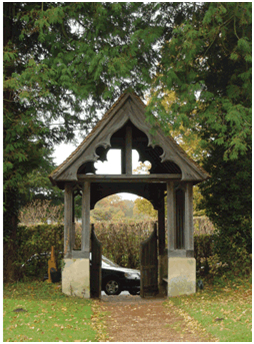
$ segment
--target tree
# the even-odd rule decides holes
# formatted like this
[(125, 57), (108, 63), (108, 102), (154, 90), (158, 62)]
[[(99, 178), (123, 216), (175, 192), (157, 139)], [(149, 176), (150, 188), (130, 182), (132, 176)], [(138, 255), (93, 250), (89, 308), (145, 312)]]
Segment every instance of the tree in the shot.
[[(202, 140), (201, 147), (211, 144), (224, 146), (224, 159), (237, 159), (239, 155), (246, 154), (249, 148), (246, 138), (251, 134), (251, 39), (252, 32), (251, 27), (251, 3), (206, 3), (201, 5), (195, 4), (195, 10), (190, 17), (175, 28), (172, 33), (172, 39), (165, 43), (161, 51), (162, 55), (158, 75), (155, 79), (154, 86), (155, 91), (149, 106), (151, 110), (156, 105), (158, 109), (158, 117), (168, 130), (169, 125), (178, 130), (182, 124), (182, 130), (191, 129), (193, 133), (198, 133)], [(174, 91), (176, 99), (171, 105), (170, 114), (163, 105), (163, 101), (166, 96), (165, 90)]]
[[(6, 281), (15, 280), (15, 274), (13, 262), (15, 258), (15, 240), (20, 206), (24, 203), (24, 197), (28, 194), (26, 180), (35, 170), (48, 168), (49, 150), (55, 142), (73, 137), (73, 123), (75, 123), (75, 108), (72, 116), (66, 112), (69, 97), (63, 95), (67, 91), (50, 77), (52, 71), (42, 62), (49, 54), (49, 49), (43, 42), (39, 29), (43, 17), (40, 3), (4, 3), (4, 54), (3, 58), (4, 66), (4, 87), (3, 91), (4, 109), (4, 129), (3, 133), (4, 149), (4, 258), (4, 276)], [(60, 116), (69, 124), (64, 127), (49, 126), (52, 119), (56, 119)], [(68, 118), (73, 118), (69, 122)]]
[[(201, 191), (204, 198), (203, 206), (206, 212), (216, 225), (224, 248), (220, 253), (224, 253), (222, 257), (228, 261), (237, 253), (240, 244), (249, 254), (251, 250), (251, 229), (251, 133), (252, 124), (251, 113), (252, 98), (251, 83), (251, 75), (252, 29), (251, 25), (252, 11), (252, 3), (193, 3), (195, 8), (191, 16), (175, 27), (172, 33), (172, 39), (165, 43), (161, 51), (162, 55), (159, 71), (154, 83), (155, 92), (150, 103), (150, 112), (157, 106), (157, 116), (167, 130), (181, 130), (183, 135), (187, 129), (191, 133), (197, 134), (200, 139), (200, 149), (207, 152), (202, 158), (204, 167), (211, 174), (211, 179), (201, 185)], [(171, 105), (171, 110), (168, 114), (163, 102), (167, 94), (165, 90), (174, 91), (175, 99)], [(226, 257), (225, 253), (230, 251), (234, 253)]]
[(23, 206), (33, 201), (37, 200), (41, 200), (41, 201), (45, 200), (49, 201), (52, 205), (56, 205), (64, 202), (64, 192), (57, 187), (52, 185), (48, 177), (51, 172), (57, 167), (53, 162), (52, 157), (45, 154), (44, 157), (44, 164), (33, 170), (27, 174), (26, 178), (23, 179), (22, 184), (23, 185), (21, 206)]
[(200, 185), (200, 189), (203, 196), (201, 206), (202, 207), (217, 229), (219, 234), (216, 241), (216, 248), (222, 260), (226, 262), (232, 267), (237, 261), (241, 266), (241, 271), (244, 271), (245, 265), (250, 265), (251, 261), (249, 255), (252, 251), (252, 195), (251, 191), (252, 179), (252, 161), (251, 150), (248, 150), (247, 154), (237, 159), (225, 161), (223, 157), (225, 151), (220, 147), (215, 147), (211, 154), (204, 161), (204, 166), (213, 177)]
[[(196, 130), (194, 131), (189, 128), (185, 128), (182, 124), (177, 128), (173, 129), (172, 123), (170, 127), (170, 134), (186, 153), (195, 161), (199, 161), (200, 164), (203, 165), (203, 157), (207, 156), (207, 153), (205, 149), (201, 147), (201, 138)], [(203, 197), (201, 193), (198, 185), (195, 185), (193, 189), (193, 216), (201, 215), (205, 215), (205, 210), (200, 208), (202, 203)], [(163, 107), (168, 113), (172, 110), (171, 108), (176, 100), (176, 95), (174, 91), (169, 91), (165, 90), (165, 95), (162, 102)]]
[[(217, 147), (223, 161), (245, 159), (251, 148), (248, 139), (251, 133), (251, 3), (126, 3), (104, 2), (98, 3), (76, 2), (10, 3), (4, 2), (4, 87), (3, 91), (4, 105), (4, 237), (5, 241), (4, 260), (6, 281), (14, 278), (13, 264), (18, 211), (23, 197), (24, 180), (41, 166), (46, 166), (47, 153), (57, 142), (74, 140), (74, 129), (81, 129), (84, 136), (96, 122), (99, 116), (96, 110), (106, 109), (125, 90), (132, 89), (142, 97), (149, 88), (154, 90), (152, 99), (147, 110), (147, 118), (153, 125), (159, 121), (167, 133), (172, 125), (173, 130), (181, 128), (181, 134), (187, 129), (201, 137), (200, 147), (213, 155)], [(175, 91), (176, 98), (168, 114), (163, 105), (165, 91)]]
[(122, 197), (116, 194), (117, 195), (113, 195), (103, 198), (103, 199), (96, 203), (95, 207), (91, 212), (91, 216), (93, 221), (117, 221), (126, 219), (130, 219), (134, 216), (133, 215), (134, 202), (129, 200), (123, 200)]
[[(10, 3), (4, 2), (4, 21), (4, 134), (4, 231), (5, 247), (4, 252), (5, 280), (14, 280), (13, 264), (15, 248), (15, 237), (18, 215), (25, 186), (23, 182), (34, 171), (45, 164), (46, 151), (58, 142), (74, 140), (74, 129), (82, 128), (84, 134), (98, 120), (95, 111), (110, 105), (114, 97), (118, 96), (126, 87), (135, 86), (136, 91), (140, 93), (150, 83), (152, 67), (155, 63), (155, 50), (151, 48), (160, 35), (162, 28), (154, 25), (152, 19), (158, 8), (158, 4), (128, 3), (60, 3), (55, 2), (33, 3)], [(151, 25), (146, 24), (151, 20)]]
[(141, 198), (137, 198), (134, 202), (134, 209), (133, 211), (135, 216), (140, 218), (140, 216), (144, 218), (145, 219), (149, 219), (153, 218), (157, 219), (158, 216), (156, 211), (153, 206), (148, 200)]

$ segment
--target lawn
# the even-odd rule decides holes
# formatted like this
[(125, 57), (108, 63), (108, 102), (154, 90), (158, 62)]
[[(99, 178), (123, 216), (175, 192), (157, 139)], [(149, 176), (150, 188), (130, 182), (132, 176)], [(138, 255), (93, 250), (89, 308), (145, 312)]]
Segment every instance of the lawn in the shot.
[(179, 312), (183, 311), (188, 314), (194, 319), (199, 322), (206, 331), (210, 333), (221, 342), (252, 342), (252, 285), (251, 278), (243, 278), (245, 279), (223, 280), (218, 280), (222, 283), (220, 285), (216, 284), (210, 285), (205, 283), (203, 291), (199, 291), (194, 295), (171, 298), (167, 303), (167, 305), (173, 304), (178, 308)]
[(4, 286), (3, 313), (3, 340), (7, 342), (11, 341), (26, 342), (57, 342), (62, 341), (73, 342), (88, 341), (92, 342), (97, 341), (96, 332), (93, 325), (92, 316), (92, 300), (73, 298), (63, 295), (60, 286), (43, 282), (21, 283), (11, 284)]

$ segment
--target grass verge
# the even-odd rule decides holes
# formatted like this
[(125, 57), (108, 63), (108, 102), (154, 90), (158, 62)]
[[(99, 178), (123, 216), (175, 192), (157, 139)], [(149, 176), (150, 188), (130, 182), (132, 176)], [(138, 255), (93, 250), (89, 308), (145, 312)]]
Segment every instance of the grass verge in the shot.
[(210, 285), (205, 284), (203, 291), (199, 291), (195, 294), (187, 296), (175, 297), (166, 302), (166, 306), (174, 305), (178, 309), (180, 313), (186, 312), (193, 320), (198, 322), (209, 333), (220, 341), (225, 342), (252, 342), (252, 285), (251, 278), (244, 278), (244, 279), (224, 280), (218, 280), (219, 284)]
[(28, 342), (67, 342), (93, 342), (97, 341), (97, 336), (96, 332), (93, 328), (91, 319), (92, 315), (92, 301), (90, 300), (69, 297), (61, 293), (61, 286), (47, 283), (47, 282), (20, 283), (11, 284), (4, 286), (3, 314), (3, 340), (6, 342), (21, 341)]

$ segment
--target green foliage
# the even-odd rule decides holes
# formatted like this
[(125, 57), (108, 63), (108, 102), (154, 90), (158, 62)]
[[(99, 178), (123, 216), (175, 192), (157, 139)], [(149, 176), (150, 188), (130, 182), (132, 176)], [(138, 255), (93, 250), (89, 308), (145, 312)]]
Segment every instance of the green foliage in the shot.
[[(251, 56), (252, 52), (252, 29), (251, 25), (252, 9), (252, 3), (214, 3), (195, 4), (190, 15), (182, 20), (172, 31), (172, 38), (166, 42), (161, 50), (162, 54), (158, 75), (154, 82), (154, 90), (148, 111), (152, 111), (156, 105), (161, 123), (165, 123), (165, 118), (169, 124), (165, 129), (174, 131), (182, 129), (193, 136), (198, 135), (200, 142), (198, 156), (203, 166), (210, 174), (211, 178), (199, 186), (203, 197), (200, 208), (207, 214), (218, 230), (218, 241), (216, 248), (221, 260), (231, 265), (231, 261), (240, 260), (251, 252), (251, 150), (252, 118), (251, 114), (252, 96), (251, 78), (252, 74)], [(174, 92), (175, 100), (171, 99), (170, 108), (168, 112), (167, 99), (169, 92)]]
[[(246, 139), (251, 133), (251, 64), (249, 60), (251, 53), (251, 3), (227, 3), (223, 6), (219, 3), (205, 3), (195, 7), (194, 13), (173, 30), (171, 40), (166, 42), (162, 50), (162, 57), (159, 74), (155, 81), (156, 91), (153, 95), (152, 107), (155, 102), (163, 101), (164, 97), (160, 97), (163, 88), (175, 92), (176, 100), (171, 106), (170, 113), (160, 115), (167, 117), (169, 122), (173, 124), (173, 129), (179, 128), (181, 124), (185, 128), (200, 132), (196, 125), (201, 126), (201, 137), (206, 143), (212, 139), (214, 144), (223, 146), (225, 159), (237, 159), (238, 156), (246, 153), (248, 146)], [(207, 136), (204, 135), (208, 128)]]
[(251, 152), (249, 149), (247, 154), (234, 161), (225, 161), (223, 158), (223, 150), (215, 148), (210, 156), (207, 157), (204, 162), (204, 167), (210, 171), (212, 178), (201, 184), (200, 188), (204, 197), (202, 207), (206, 209), (206, 213), (212, 221), (217, 229), (218, 234), (218, 238), (216, 246), (216, 251), (220, 256), (222, 260), (232, 266), (233, 262), (244, 260), (252, 251), (252, 232), (251, 228), (252, 216), (252, 204), (251, 185), (252, 181), (251, 164)]
[[(42, 167), (42, 165), (30, 172), (23, 178), (22, 187), (22, 206), (25, 206), (30, 203), (37, 200), (46, 201), (50, 201), (52, 205), (56, 205), (63, 204), (64, 200), (64, 194), (62, 190), (55, 186), (54, 187), (47, 176), (57, 167), (53, 164), (51, 157), (49, 159)], [(44, 155), (45, 160), (48, 158)]]
[(252, 256), (248, 251), (247, 244), (242, 240), (239, 233), (229, 238), (224, 235), (220, 235), (219, 231), (215, 231), (214, 234), (208, 234), (194, 235), (194, 255), (196, 262), (197, 276), (207, 277), (208, 279), (213, 280), (224, 275), (228, 272), (232, 274), (244, 276), (249, 274), (251, 272), (252, 262)]
[(203, 197), (201, 193), (200, 189), (198, 185), (195, 185), (193, 188), (193, 216), (195, 217), (205, 215), (205, 210), (200, 207), (201, 202), (202, 204)]
[(208, 275), (210, 268), (211, 270), (211, 264), (209, 267), (209, 257), (213, 257), (214, 253), (213, 244), (214, 240), (214, 236), (212, 235), (203, 234), (201, 235), (195, 235), (194, 238), (194, 256), (196, 260), (196, 266), (197, 276), (201, 276)]
[(132, 87), (140, 95), (148, 88), (153, 76), (152, 70), (155, 66), (158, 53), (154, 46), (164, 32), (164, 27), (156, 22), (159, 5), (155, 3), (114, 3), (49, 3), (26, 3), (4, 3), (4, 10), (4, 189), (17, 186), (18, 182), (43, 164), (46, 148), (52, 147), (53, 144), (74, 139), (74, 130), (82, 129), (84, 136), (98, 118), (96, 111), (109, 106), (112, 101), (126, 89)]
[[(5, 199), (4, 232), (5, 241), (17, 228), (17, 214), (25, 195), (27, 196), (31, 190), (36, 192), (40, 185), (31, 185), (31, 176), (37, 184), (35, 172), (43, 168), (53, 144), (74, 139), (74, 129), (82, 129), (84, 136), (97, 119), (94, 111), (109, 105), (109, 100), (120, 94), (130, 83), (139, 84), (138, 89), (142, 89), (148, 81), (147, 72), (142, 83), (142, 71), (149, 70), (149, 60), (154, 51), (149, 49), (159, 36), (154, 31), (152, 37), (146, 22), (156, 12), (156, 6), (149, 5), (150, 10), (145, 19), (138, 15), (144, 4), (122, 3), (117, 6), (113, 3), (33, 3), (4, 3), (4, 71), (3, 95), (4, 105), (4, 191)], [(15, 196), (15, 207), (10, 206), (9, 199)]]
[[(16, 280), (23, 277), (36, 276), (37, 280), (42, 280), (44, 276), (47, 272), (49, 256), (45, 255), (51, 252), (51, 246), (54, 246), (58, 268), (60, 268), (60, 262), (63, 257), (63, 232), (64, 234), (63, 225), (60, 224), (56, 225), (39, 224), (41, 225), (29, 226), (18, 226), (17, 237), (16, 236), (18, 250), (17, 250), (14, 264), (15, 264), (17, 273)], [(40, 259), (34, 259), (32, 263), (30, 264), (26, 261), (30, 258), (36, 254)], [(24, 268), (21, 268), (23, 264), (25, 264)]]

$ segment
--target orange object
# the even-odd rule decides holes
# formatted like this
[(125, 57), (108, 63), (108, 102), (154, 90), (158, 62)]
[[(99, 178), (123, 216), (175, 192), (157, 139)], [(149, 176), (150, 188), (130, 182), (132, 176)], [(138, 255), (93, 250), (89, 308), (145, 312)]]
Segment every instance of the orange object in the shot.
[(52, 245), (51, 250), (51, 255), (49, 260), (48, 261), (48, 282), (52, 283), (50, 271), (52, 270), (50, 269), (54, 269), (54, 271), (57, 271), (56, 262), (55, 257), (54, 248)]

